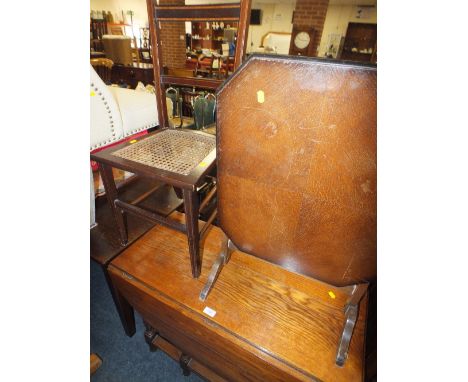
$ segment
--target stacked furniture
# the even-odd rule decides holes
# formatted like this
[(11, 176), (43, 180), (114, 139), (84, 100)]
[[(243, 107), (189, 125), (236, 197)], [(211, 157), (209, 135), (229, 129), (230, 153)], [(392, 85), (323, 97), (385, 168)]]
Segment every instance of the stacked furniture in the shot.
[[(210, 380), (259, 381), (360, 381), (364, 379), (364, 356), (368, 287), (376, 282), (376, 67), (368, 64), (355, 64), (317, 59), (273, 56), (253, 56), (217, 91), (217, 159), (218, 227), (213, 227), (200, 245), (201, 274), (195, 279), (193, 263), (186, 261), (189, 247), (183, 234), (158, 225), (111, 263), (109, 269), (121, 317), (133, 317), (133, 308), (137, 309), (147, 324), (146, 339), (151, 349), (160, 348), (179, 361), (185, 374), (194, 371)], [(134, 322), (130, 319), (125, 323), (128, 333), (134, 332)], [(174, 213), (171, 218), (184, 222), (184, 215)]]

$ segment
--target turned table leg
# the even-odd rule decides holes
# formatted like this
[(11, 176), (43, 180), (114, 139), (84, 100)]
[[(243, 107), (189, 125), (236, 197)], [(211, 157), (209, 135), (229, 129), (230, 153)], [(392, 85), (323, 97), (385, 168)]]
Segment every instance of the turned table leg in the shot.
[(148, 345), (151, 352), (156, 352), (157, 348), (153, 343), (154, 339), (158, 337), (160, 335), (159, 334), (156, 329), (155, 329), (149, 324), (145, 321), (143, 321), (144, 323), (145, 329), (144, 336), (145, 340)]

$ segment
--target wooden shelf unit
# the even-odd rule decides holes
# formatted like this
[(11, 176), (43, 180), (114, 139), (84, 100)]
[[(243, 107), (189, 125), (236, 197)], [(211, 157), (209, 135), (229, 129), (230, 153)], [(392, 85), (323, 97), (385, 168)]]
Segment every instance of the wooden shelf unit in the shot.
[(109, 33), (108, 32), (107, 21), (103, 20), (90, 19), (90, 48), (97, 52), (103, 52), (102, 35)]
[(340, 59), (347, 60), (376, 63), (377, 37), (377, 24), (359, 23), (349, 23), (348, 26), (342, 52)]
[[(108, 34), (120, 34), (125, 35), (125, 27), (131, 27), (131, 24), (121, 23), (110, 23), (103, 19), (90, 19), (90, 46), (94, 51), (98, 52), (102, 52), (104, 49), (102, 42), (102, 36)], [(120, 33), (114, 33), (119, 29), (120, 29)]]
[[(222, 46), (224, 42), (224, 31), (229, 28), (223, 28), (213, 29), (213, 22), (192, 22), (192, 27), (191, 42), (190, 49), (193, 51), (197, 51), (203, 49), (217, 50), (221, 54)], [(230, 24), (230, 29), (237, 29), (238, 23), (234, 22)], [(198, 38), (192, 37), (194, 36), (201, 36)], [(205, 28), (208, 23), (209, 28)]]

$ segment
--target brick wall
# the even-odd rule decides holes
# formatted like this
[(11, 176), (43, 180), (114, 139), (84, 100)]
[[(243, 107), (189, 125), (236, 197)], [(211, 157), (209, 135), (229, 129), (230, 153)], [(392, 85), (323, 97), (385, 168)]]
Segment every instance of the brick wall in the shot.
[(313, 56), (317, 56), (317, 50), (319, 46), (324, 25), (324, 23), (328, 7), (329, 0), (297, 0), (294, 15), (293, 22), (294, 26), (313, 27), (315, 30), (313, 45)]
[[(163, 56), (162, 63), (163, 65), (171, 68), (185, 68), (186, 55), (185, 52), (186, 48), (185, 37), (185, 23), (183, 22), (161, 22), (161, 28), (160, 33), (162, 56)], [(185, 5), (185, 0), (160, 0), (158, 5)], [(183, 40), (180, 39), (180, 36), (184, 36)]]

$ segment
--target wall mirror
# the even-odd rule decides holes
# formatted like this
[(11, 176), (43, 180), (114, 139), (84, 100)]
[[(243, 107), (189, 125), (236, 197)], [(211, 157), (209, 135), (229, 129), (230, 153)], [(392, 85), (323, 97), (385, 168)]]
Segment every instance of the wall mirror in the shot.
[[(183, 86), (213, 91), (227, 78), (246, 57), (252, 54), (297, 55), (377, 63), (377, 0), (332, 0), (312, 3), (308, 0), (251, 0), (248, 13), (249, 25), (243, 36), (242, 52), (236, 51), (239, 35), (239, 20), (217, 18), (203, 19), (199, 18), (158, 22), (157, 28), (161, 40), (159, 65), (162, 69), (160, 75), (167, 79), (165, 87)], [(153, 86), (161, 82), (154, 70), (155, 54), (154, 37), (150, 31), (151, 22), (148, 18), (151, 0), (90, 0), (90, 58), (110, 58), (113, 62), (111, 83), (134, 88), (140, 83), (144, 86)], [(239, 0), (179, 0), (179, 5), (202, 6), (206, 5), (239, 4)], [(153, 0), (154, 5), (165, 6), (165, 0)], [(197, 83), (193, 84), (186, 79), (195, 79)], [(169, 4), (174, 5), (177, 1), (171, 0)]]

